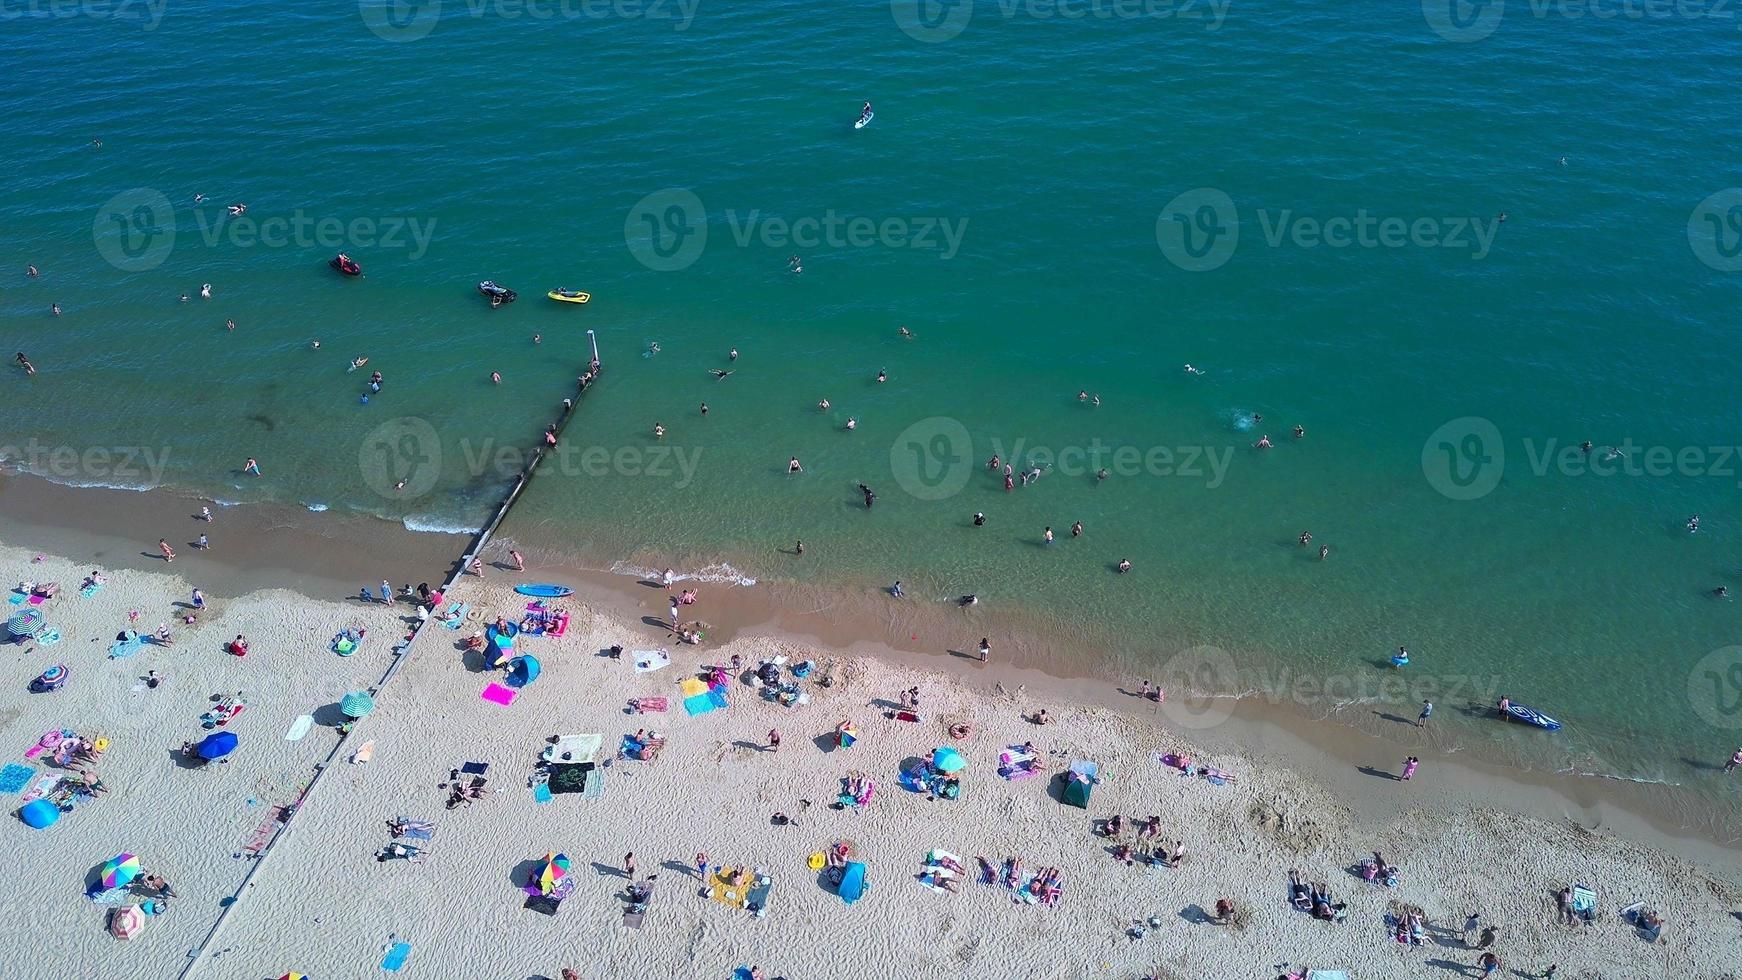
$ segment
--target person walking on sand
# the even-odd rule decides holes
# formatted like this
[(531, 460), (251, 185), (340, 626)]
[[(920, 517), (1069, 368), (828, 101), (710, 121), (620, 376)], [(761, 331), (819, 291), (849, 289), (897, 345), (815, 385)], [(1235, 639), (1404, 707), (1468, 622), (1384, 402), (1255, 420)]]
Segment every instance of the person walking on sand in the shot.
[(1400, 778), (1403, 781), (1410, 781), (1417, 770), (1420, 761), (1415, 757), (1412, 756), (1407, 758), (1402, 769), (1402, 774)]
[(983, 637), (979, 644), (978, 651), (981, 661), (985, 662), (989, 660), (990, 648), (988, 638)]
[(1483, 928), (1477, 944), (1478, 948), (1486, 949), (1493, 945), (1496, 937), (1496, 927), (1492, 925), (1488, 925)]
[(175, 552), (168, 544), (166, 539), (160, 539), (158, 546), (167, 564), (175, 560)]
[(1423, 705), (1416, 724), (1418, 728), (1423, 727), (1433, 712), (1433, 703), (1429, 700), (1424, 700)]
[[(1479, 912), (1473, 911), (1467, 915), (1460, 935), (1460, 939), (1466, 947), (1471, 947), (1470, 936), (1479, 930), (1481, 917)], [(1570, 900), (1570, 891), (1567, 892)]]
[(1726, 764), (1723, 769), (1724, 773), (1728, 774), (1734, 771), (1738, 766), (1742, 766), (1742, 747), (1739, 747)]
[(675, 574), (673, 569), (669, 567), (662, 572), (662, 583), (664, 588), (669, 590), (675, 582)]
[(624, 867), (625, 877), (633, 881), (637, 870), (637, 866), (633, 852), (628, 852), (624, 859)]
[(390, 582), (385, 579), (381, 582), (379, 591), (380, 601), (384, 604), (393, 605), (393, 594)]
[(201, 511), (200, 519), (206, 523), (213, 523), (214, 519), (209, 506), (202, 506)]
[(472, 575), (482, 578), (484, 574), (484, 567), (480, 557), (474, 557), (471, 562), (468, 569)]
[(671, 623), (671, 628), (674, 632), (677, 630), (680, 612), (679, 599), (673, 596), (670, 600), (669, 616)]
[(209, 541), (208, 537), (205, 533), (201, 533), (198, 537), (195, 546), (197, 550), (209, 550)]
[(1499, 958), (1494, 953), (1483, 953), (1477, 963), (1482, 978), (1487, 978), (1498, 972), (1501, 966)]
[(695, 856), (694, 862), (698, 879), (705, 880), (706, 872), (708, 865), (708, 854), (705, 852), (698, 852)]
[(778, 753), (781, 742), (781, 735), (778, 729), (771, 729), (768, 733), (768, 737), (769, 751)]
[(191, 595), (191, 605), (196, 611), (205, 609), (205, 602), (204, 597), (200, 589), (194, 588)]
[(513, 562), (516, 571), (524, 571), (524, 563), (523, 556), (516, 550), (511, 549), (509, 553), (510, 557)]

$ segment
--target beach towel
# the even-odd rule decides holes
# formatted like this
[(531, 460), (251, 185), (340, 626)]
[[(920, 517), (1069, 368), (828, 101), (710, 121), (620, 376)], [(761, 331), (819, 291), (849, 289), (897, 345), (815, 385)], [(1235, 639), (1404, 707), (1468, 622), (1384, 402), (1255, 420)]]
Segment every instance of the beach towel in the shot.
[(51, 627), (36, 637), (36, 641), (40, 646), (53, 645), (61, 641), (63, 637), (59, 630)]
[(1349, 980), (1349, 974), (1345, 971), (1338, 970), (1334, 971), (1328, 970), (1309, 970), (1307, 976), (1307, 980)]
[(686, 699), (707, 693), (708, 689), (706, 683), (699, 679), (691, 677), (683, 679), (680, 683), (680, 693)]
[(630, 703), (632, 709), (638, 713), (662, 713), (668, 710), (668, 699), (662, 696), (632, 699)]
[(416, 821), (402, 817), (400, 821), (402, 825), (401, 831), (398, 836), (406, 839), (431, 840), (437, 824), (427, 821)]
[(713, 698), (710, 692), (704, 692), (684, 698), (683, 705), (687, 713), (691, 716), (701, 715), (714, 711), (720, 706)]
[(0, 794), (12, 794), (20, 792), (28, 784), (37, 771), (34, 767), (16, 763), (9, 763), (4, 768), (0, 768)]
[(87, 598), (91, 597), (98, 593), (104, 586), (100, 583), (93, 583), (83, 587), (80, 591), (80, 595)]
[(394, 945), (384, 957), (381, 963), (381, 969), (390, 972), (397, 972), (404, 966), (411, 952), (411, 944), (403, 942), (399, 942)]
[(670, 656), (663, 650), (650, 651), (641, 650), (632, 652), (634, 669), (640, 673), (645, 673), (655, 671), (670, 665), (671, 661)]
[(12, 605), (22, 605), (26, 600), (26, 594), (15, 592), (8, 596), (8, 602)]
[(443, 624), (447, 629), (457, 631), (464, 626), (466, 613), (470, 610), (468, 605), (462, 603), (456, 605), (442, 618)]
[(534, 788), (534, 798), (536, 803), (548, 803), (552, 801), (554, 797), (547, 782), (540, 782)]
[(771, 891), (772, 881), (770, 877), (765, 875), (759, 875), (747, 893), (747, 908), (754, 913), (760, 914), (766, 910), (767, 901)]
[(265, 848), (283, 825), (284, 806), (272, 806), (266, 817), (245, 840), (240, 850), (244, 853), (257, 855)]
[(511, 705), (515, 699), (517, 692), (500, 684), (492, 682), (485, 687), (481, 694), (481, 699), (503, 706)]
[(111, 644), (108, 654), (110, 659), (121, 659), (129, 657), (139, 652), (145, 644), (144, 638), (136, 636), (128, 640), (119, 640)]
[(735, 886), (730, 883), (727, 873), (728, 869), (722, 868), (708, 878), (708, 897), (731, 908), (742, 909), (746, 906), (748, 899), (748, 885)]
[(541, 756), (546, 762), (579, 763), (587, 763), (594, 762), (603, 743), (604, 735), (595, 733), (564, 735), (543, 750)]
[(582, 792), (583, 799), (601, 799), (603, 791), (603, 780), (604, 770), (601, 766), (592, 771)]
[(1594, 915), (1597, 901), (1597, 896), (1594, 891), (1583, 885), (1574, 885), (1571, 909), (1576, 913), (1588, 917)]

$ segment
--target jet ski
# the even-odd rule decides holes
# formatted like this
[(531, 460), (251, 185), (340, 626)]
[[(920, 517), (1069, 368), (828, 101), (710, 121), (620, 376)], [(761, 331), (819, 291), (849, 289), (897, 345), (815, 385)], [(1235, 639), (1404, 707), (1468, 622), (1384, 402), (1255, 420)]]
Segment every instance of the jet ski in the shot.
[(360, 276), (362, 272), (360, 265), (344, 253), (340, 253), (328, 263), (332, 268), (347, 276)]
[(491, 300), (491, 307), (497, 307), (514, 302), (517, 298), (517, 294), (514, 290), (501, 286), (493, 281), (485, 280), (477, 284), (478, 292)]
[(1534, 709), (1518, 703), (1509, 703), (1504, 715), (1509, 720), (1521, 722), (1552, 731), (1560, 730), (1562, 726), (1561, 722)]
[(590, 294), (582, 291), (571, 290), (564, 288), (558, 288), (547, 292), (547, 297), (554, 301), (577, 304), (584, 304), (590, 301)]

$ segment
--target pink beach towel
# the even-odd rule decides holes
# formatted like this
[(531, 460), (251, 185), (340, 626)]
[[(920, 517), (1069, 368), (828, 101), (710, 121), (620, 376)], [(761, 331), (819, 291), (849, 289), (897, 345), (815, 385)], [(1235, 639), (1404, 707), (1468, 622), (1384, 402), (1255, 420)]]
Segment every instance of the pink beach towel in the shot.
[(481, 695), (482, 699), (504, 706), (511, 705), (516, 697), (517, 691), (496, 683), (491, 683), (483, 690)]

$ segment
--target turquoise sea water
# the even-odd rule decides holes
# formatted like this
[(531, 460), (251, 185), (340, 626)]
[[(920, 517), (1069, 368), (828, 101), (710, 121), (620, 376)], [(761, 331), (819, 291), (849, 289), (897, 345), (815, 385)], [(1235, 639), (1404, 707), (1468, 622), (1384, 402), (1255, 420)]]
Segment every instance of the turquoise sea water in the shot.
[[(596, 330), (608, 371), (569, 433), (566, 467), (534, 483), (515, 524), (603, 565), (618, 557), (862, 585), (900, 578), (922, 599), (968, 593), (1102, 636), (1115, 655), (1156, 669), (1193, 643), (1229, 650), (1167, 667), (1222, 688), (1278, 687), (1295, 675), (1334, 679), (1333, 694), (1291, 694), (1316, 709), (1351, 700), (1395, 711), (1416, 694), (1367, 690), (1399, 643), (1470, 741), (1539, 765), (1687, 785), (1742, 732), (1742, 669), (1725, 649), (1742, 635), (1742, 605), (1707, 595), (1719, 583), (1742, 590), (1735, 329), (1738, 168), (1724, 151), (1742, 122), (1728, 79), (1742, 42), (1734, 16), (1575, 17), (1564, 7), (1489, 4), (1449, 20), (1432, 4), (1232, 5), (867, 4), (533, 5), (448, 1), (388, 9), (367, 1), (287, 8), (188, 2), (128, 9), (1, 7), (0, 51), (15, 92), (4, 125), (11, 173), (0, 189), (0, 323), (40, 374), (6, 376), (0, 410), (10, 454), (66, 482), (179, 485), (226, 499), (365, 509), (419, 528), (476, 527), (503, 486), (498, 450), (531, 443), (587, 359), (585, 329)], [(1553, 737), (1466, 721), (1452, 708), (1498, 691), (1562, 717), (1570, 729)], [(1005, 494), (986, 457), (1058, 458), (1036, 486)], [(491, 311), (471, 286), (488, 277), (521, 291), (517, 304)], [(1626, 449), (1604, 476), (1575, 448), (1582, 439)], [(592, 291), (585, 308), (544, 300), (556, 285)], [(324, 266), (344, 249), (367, 274), (347, 281)], [(367, 371), (379, 369), (386, 389), (361, 405)], [(798, 537), (810, 547), (802, 563), (775, 551)], [(851, 128), (865, 99), (878, 111), (865, 130)], [(74, 460), (54, 447), (121, 449)], [(266, 479), (236, 472), (257, 456)]]

